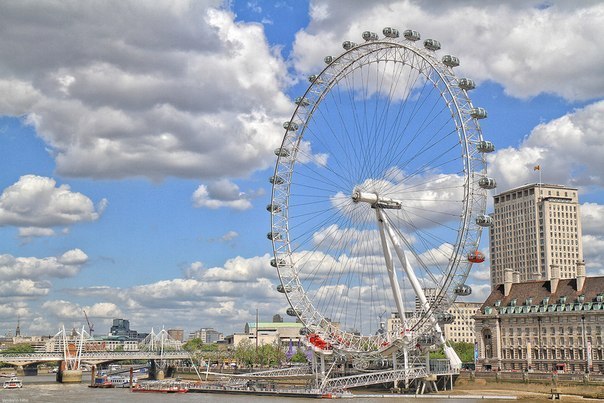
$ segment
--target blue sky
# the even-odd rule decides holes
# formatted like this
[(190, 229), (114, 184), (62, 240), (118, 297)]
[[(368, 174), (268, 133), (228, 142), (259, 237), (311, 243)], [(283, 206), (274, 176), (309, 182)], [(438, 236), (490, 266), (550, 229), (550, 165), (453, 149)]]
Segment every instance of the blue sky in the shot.
[[(604, 236), (604, 100), (603, 56), (596, 41), (603, 36), (604, 5), (596, 1), (448, 2), (384, 1), (178, 1), (96, 3), (4, 1), (0, 8), (0, 333), (13, 333), (19, 316), (24, 334), (55, 334), (60, 325), (82, 327), (85, 309), (100, 333), (108, 331), (112, 317), (130, 318), (133, 329), (144, 331), (163, 326), (193, 330), (208, 326), (227, 333), (241, 330), (259, 308), (262, 320), (284, 312), (287, 301), (274, 289), (279, 279), (270, 264), (269, 217), (265, 209), (271, 190), (268, 180), (276, 163), (273, 151), (284, 135), (281, 125), (294, 111), (293, 99), (307, 89), (307, 76), (324, 68), (323, 56), (340, 54), (343, 40), (360, 41), (363, 30), (379, 32), (386, 26), (420, 31), (423, 37), (439, 38), (445, 52), (459, 56), (462, 64), (455, 72), (474, 79), (478, 85), (471, 95), (473, 103), (487, 109), (490, 117), (480, 123), (485, 137), (497, 144), (497, 152), (489, 156), (489, 173), (497, 179), (501, 191), (538, 179), (531, 167), (540, 164), (544, 182), (579, 187), (582, 206), (584, 253), (589, 275), (604, 275)], [(487, 296), (488, 262), (473, 269), (467, 282), (475, 286), (474, 301)]]

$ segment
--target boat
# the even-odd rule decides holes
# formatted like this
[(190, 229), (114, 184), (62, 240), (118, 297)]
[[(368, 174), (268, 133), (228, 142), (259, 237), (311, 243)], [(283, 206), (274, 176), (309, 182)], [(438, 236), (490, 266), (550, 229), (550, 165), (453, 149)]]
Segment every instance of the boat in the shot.
[(22, 388), (22, 380), (16, 377), (11, 377), (11, 378), (5, 381), (4, 380), (3, 387), (5, 389), (18, 389)]
[(153, 381), (149, 382), (139, 383), (132, 387), (131, 392), (147, 393), (187, 393), (189, 390), (187, 386), (178, 382)]
[(114, 388), (115, 386), (108, 378), (107, 376), (97, 376), (99, 377), (95, 377), (94, 382), (88, 387), (95, 388)]
[[(126, 388), (130, 387), (130, 377), (121, 376), (117, 375), (112, 375), (114, 376), (109, 376), (108, 379), (114, 386), (115, 387), (122, 388)], [(133, 385), (137, 385), (137, 378), (133, 376), (132, 381)]]

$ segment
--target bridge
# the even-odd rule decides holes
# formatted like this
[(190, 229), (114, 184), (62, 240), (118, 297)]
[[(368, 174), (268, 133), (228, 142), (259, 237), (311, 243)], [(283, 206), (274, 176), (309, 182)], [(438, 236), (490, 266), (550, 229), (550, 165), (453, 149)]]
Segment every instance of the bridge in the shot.
[[(92, 352), (82, 352), (80, 356), (80, 362), (86, 364), (97, 365), (103, 363), (126, 360), (189, 360), (191, 355), (186, 351), (182, 350), (180, 351), (165, 351), (163, 352), (149, 351), (118, 352), (114, 351)], [(0, 354), (0, 362), (16, 366), (23, 366), (38, 363), (64, 361), (66, 356), (62, 353), (58, 352), (46, 353), (43, 352), (39, 353), (3, 354)]]
[(45, 345), (45, 351), (30, 353), (0, 354), (0, 361), (15, 366), (19, 369), (32, 364), (48, 362), (60, 362), (59, 372), (74, 373), (73, 383), (81, 381), (81, 364), (99, 365), (103, 363), (127, 360), (144, 360), (159, 363), (159, 368), (167, 366), (167, 361), (176, 360), (191, 360), (188, 352), (182, 349), (182, 343), (172, 338), (164, 329), (156, 334), (152, 328), (150, 334), (142, 341), (136, 345), (129, 347), (129, 351), (117, 351), (104, 349), (99, 347), (100, 341), (93, 338), (82, 328), (81, 332), (76, 331), (73, 335), (68, 335), (63, 327), (55, 336), (47, 341)]

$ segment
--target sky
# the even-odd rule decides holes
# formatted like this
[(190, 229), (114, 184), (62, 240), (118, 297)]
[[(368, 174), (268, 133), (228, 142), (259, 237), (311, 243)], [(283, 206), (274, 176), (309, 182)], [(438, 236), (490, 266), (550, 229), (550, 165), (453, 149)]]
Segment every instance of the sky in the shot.
[[(270, 263), (271, 246), (266, 237), (271, 225), (266, 206), (270, 199), (275, 153), (285, 133), (281, 124), (292, 116), (294, 101), (308, 86), (307, 76), (323, 69), (325, 56), (340, 54), (343, 40), (361, 41), (362, 31), (382, 32), (383, 27), (418, 30), (424, 38), (435, 38), (462, 62), (455, 73), (472, 78), (478, 86), (471, 94), (472, 102), (488, 110), (488, 118), (480, 122), (484, 136), (498, 147), (487, 159), (489, 175), (497, 179), (498, 192), (539, 180), (533, 166), (540, 165), (543, 182), (579, 188), (587, 276), (604, 275), (604, 75), (604, 56), (598, 45), (604, 33), (604, 5), (599, 1), (310, 1), (215, 1), (211, 0), (103, 1), (8, 0), (0, 2), (0, 334), (13, 334), (19, 320), (22, 334), (56, 334), (61, 326), (79, 328), (85, 325), (84, 310), (94, 324), (95, 334), (107, 334), (113, 318), (128, 318), (134, 330), (182, 328), (187, 332), (209, 326), (227, 334), (240, 331), (259, 311), (260, 320), (270, 320), (276, 312), (285, 317), (286, 301), (275, 289), (279, 278)], [(489, 294), (488, 244), (484, 236), (481, 248), (488, 255), (485, 264), (474, 266), (467, 280), (474, 290), (471, 300), (482, 301)]]

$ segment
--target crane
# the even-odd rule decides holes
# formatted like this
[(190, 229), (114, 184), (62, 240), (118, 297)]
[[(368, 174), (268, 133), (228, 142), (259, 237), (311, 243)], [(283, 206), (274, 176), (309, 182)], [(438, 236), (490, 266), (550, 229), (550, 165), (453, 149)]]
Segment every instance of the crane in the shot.
[(94, 325), (95, 324), (91, 323), (85, 310), (83, 310), (84, 315), (88, 325), (89, 331), (89, 333), (92, 338), (94, 330)]

